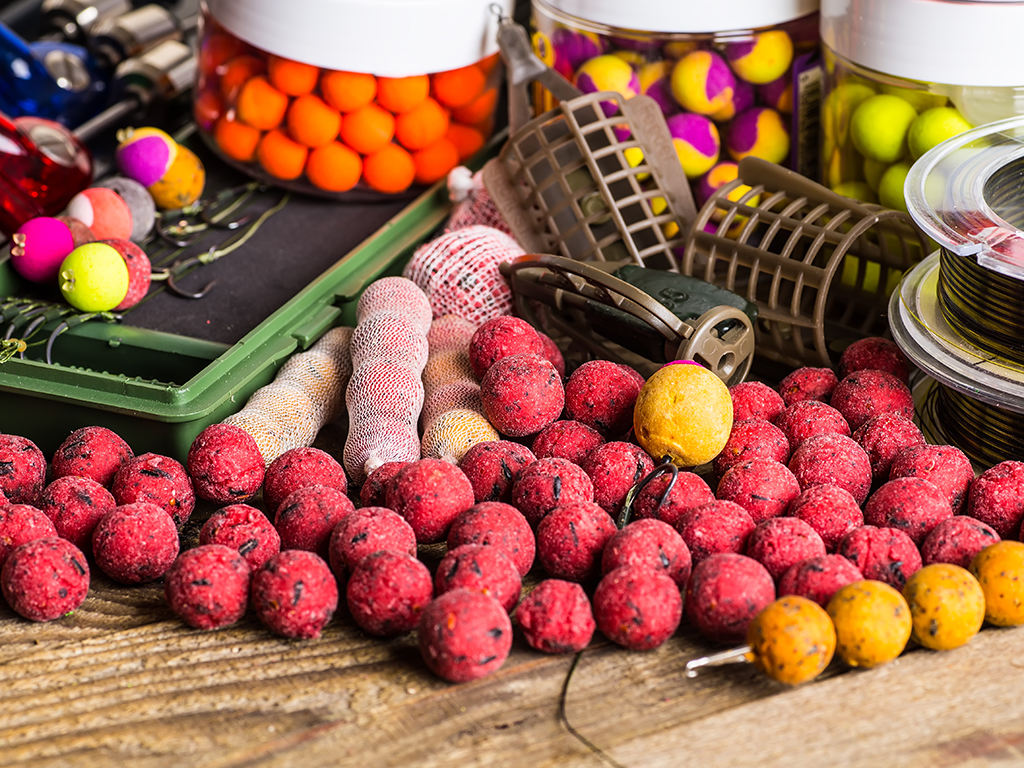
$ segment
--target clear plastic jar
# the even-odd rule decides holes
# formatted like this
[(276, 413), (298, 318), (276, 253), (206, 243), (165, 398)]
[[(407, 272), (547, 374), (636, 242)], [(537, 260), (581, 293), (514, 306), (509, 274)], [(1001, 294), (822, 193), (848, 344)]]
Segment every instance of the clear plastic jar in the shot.
[[(820, 77), (817, 0), (735, 0), (730, 3), (639, 0), (532, 0), (535, 51), (539, 57), (585, 92), (612, 90), (629, 97), (640, 92), (656, 99), (666, 117), (683, 167), (700, 203), (708, 186), (715, 187), (735, 177), (734, 163), (749, 154), (816, 176)], [(551, 109), (551, 95), (538, 89), (534, 107), (538, 113)]]
[(1024, 58), (1020, 53), (1019, 33), (1024, 27), (1024, 3), (999, 0), (968, 0), (964, 2), (924, 0), (821, 0), (821, 34), (825, 73), (821, 120), (821, 182), (834, 190), (863, 201), (907, 211), (903, 185), (913, 163), (928, 149), (977, 125), (1024, 114)]
[(444, 177), (453, 167), (475, 154), (492, 134), (502, 72), (496, 44), (497, 17), (489, 0), (324, 0), (208, 0), (202, 5), (198, 81), (194, 96), (194, 116), (204, 139), (221, 157), (257, 179), (304, 192), (355, 200), (412, 193)]

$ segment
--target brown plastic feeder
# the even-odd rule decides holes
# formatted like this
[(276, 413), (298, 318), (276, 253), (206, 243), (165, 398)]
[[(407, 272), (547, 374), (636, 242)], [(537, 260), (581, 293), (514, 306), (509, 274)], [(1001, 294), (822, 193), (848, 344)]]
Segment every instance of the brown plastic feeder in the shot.
[(846, 198), (783, 167), (755, 158), (740, 160), (738, 178), (716, 190), (691, 223), (679, 265), (681, 271), (737, 293), (757, 305), (759, 312), (755, 329), (758, 355), (792, 366), (833, 366), (833, 357), (855, 339), (887, 333), (889, 296), (904, 273), (927, 253), (927, 240), (907, 214)]

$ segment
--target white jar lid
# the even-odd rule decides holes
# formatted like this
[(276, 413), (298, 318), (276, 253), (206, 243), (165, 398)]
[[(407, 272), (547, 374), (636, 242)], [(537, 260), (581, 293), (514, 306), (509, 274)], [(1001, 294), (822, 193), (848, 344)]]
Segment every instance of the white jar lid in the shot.
[(1024, 3), (1011, 0), (849, 0), (821, 0), (821, 40), (833, 51), (849, 61), (886, 74), (922, 82), (968, 86), (1024, 86), (1024, 57), (1021, 53), (1021, 34), (1024, 29)]
[(547, 5), (570, 16), (624, 30), (670, 33), (708, 33), (738, 30), (751, 30), (772, 26), (797, 19), (818, 10), (820, 0), (547, 0)]
[(380, 76), (400, 77), (438, 72), (470, 65), (498, 50), (496, 36), (498, 19), (490, 6), (501, 6), (505, 15), (512, 15), (514, 0), (207, 0), (209, 11), (218, 22), (238, 38), (270, 53), (330, 69), (364, 72)]

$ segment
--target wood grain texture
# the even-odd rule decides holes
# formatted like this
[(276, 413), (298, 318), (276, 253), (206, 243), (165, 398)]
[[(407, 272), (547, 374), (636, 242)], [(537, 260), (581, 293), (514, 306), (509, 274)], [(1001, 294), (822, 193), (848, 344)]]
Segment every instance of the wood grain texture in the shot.
[[(0, 608), (0, 765), (79, 766), (303, 766), (600, 766), (608, 763), (571, 735), (558, 719), (559, 698), (572, 658), (543, 656), (517, 639), (508, 662), (496, 675), (471, 683), (451, 686), (433, 677), (421, 663), (413, 635), (386, 642), (365, 636), (342, 610), (318, 641), (285, 640), (265, 632), (251, 615), (233, 627), (206, 633), (185, 628), (165, 607), (159, 583), (131, 588), (114, 584), (99, 575), (82, 609), (48, 625), (29, 623)], [(889, 666), (870, 671), (844, 672), (837, 663), (817, 682), (794, 689), (783, 688), (743, 665), (712, 669), (692, 680), (682, 674), (685, 661), (710, 649), (685, 627), (661, 648), (649, 653), (626, 652), (597, 637), (578, 664), (569, 688), (565, 709), (572, 726), (622, 766), (939, 766), (943, 768), (1024, 764), (1024, 661), (1019, 660), (1024, 631), (987, 629), (963, 649), (941, 654), (914, 649)]]

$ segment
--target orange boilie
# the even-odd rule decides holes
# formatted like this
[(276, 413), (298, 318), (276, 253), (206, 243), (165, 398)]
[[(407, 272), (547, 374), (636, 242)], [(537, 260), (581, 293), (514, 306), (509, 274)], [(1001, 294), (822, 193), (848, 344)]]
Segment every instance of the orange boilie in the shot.
[(221, 93), (228, 101), (235, 99), (244, 85), (252, 78), (265, 73), (265, 66), (262, 59), (252, 55), (245, 54), (232, 58), (225, 66), (220, 82)]
[(377, 80), (372, 74), (343, 71), (327, 71), (322, 75), (320, 83), (321, 94), (326, 102), (336, 109), (343, 113), (355, 111), (369, 105), (377, 94)]
[(306, 147), (294, 141), (281, 128), (267, 132), (260, 141), (256, 151), (256, 158), (267, 173), (279, 179), (290, 180), (298, 178), (302, 173), (306, 164), (308, 151)]
[(471, 157), (482, 148), (485, 142), (484, 135), (475, 128), (454, 122), (450, 122), (445, 138), (453, 144), (458, 152), (459, 160), (463, 161)]
[(261, 131), (237, 120), (230, 120), (225, 116), (218, 120), (214, 128), (214, 138), (218, 146), (228, 157), (241, 162), (250, 162), (254, 160), (257, 146), (262, 135)]
[(438, 73), (432, 76), (433, 95), (443, 106), (451, 108), (461, 107), (471, 102), (483, 92), (486, 85), (486, 77), (483, 71), (474, 65)]
[(250, 126), (263, 130), (271, 130), (280, 125), (284, 118), (289, 104), (289, 99), (285, 94), (278, 90), (263, 76), (257, 76), (246, 82), (238, 96), (236, 105), (239, 118)]
[(412, 150), (419, 150), (431, 145), (443, 138), (448, 129), (449, 121), (448, 113), (438, 102), (431, 98), (427, 98), (418, 106), (399, 115), (396, 120), (395, 137), (406, 148)]
[(309, 155), (305, 170), (307, 179), (318, 188), (332, 192), (343, 192), (352, 189), (358, 182), (362, 173), (362, 160), (358, 153), (341, 143), (336, 141), (314, 149)]
[(288, 131), (291, 137), (298, 142), (312, 148), (320, 147), (331, 142), (338, 136), (342, 123), (341, 114), (316, 95), (306, 94), (296, 98), (288, 109), (287, 120)]
[(419, 184), (431, 184), (446, 176), (459, 163), (459, 153), (455, 145), (449, 139), (443, 138), (429, 146), (412, 154), (415, 170), (415, 181)]
[(497, 103), (498, 91), (496, 87), (487, 90), (465, 105), (453, 110), (452, 118), (458, 122), (470, 125), (476, 125), (488, 119), (492, 115)]
[(368, 155), (380, 149), (391, 141), (395, 131), (395, 118), (391, 113), (373, 103), (363, 108), (346, 115), (342, 123), (340, 134), (344, 143), (361, 154)]
[(427, 74), (400, 78), (379, 77), (377, 83), (377, 103), (392, 113), (401, 114), (419, 106), (428, 97), (430, 89), (430, 81)]
[(407, 189), (414, 181), (416, 170), (412, 156), (402, 148), (394, 144), (387, 144), (380, 149), (364, 158), (363, 167), (363, 178), (370, 187), (380, 192), (392, 194), (401, 192)]
[(291, 96), (300, 96), (312, 92), (318, 81), (320, 71), (318, 67), (278, 56), (271, 55), (268, 60), (268, 77), (271, 83), (280, 91)]

